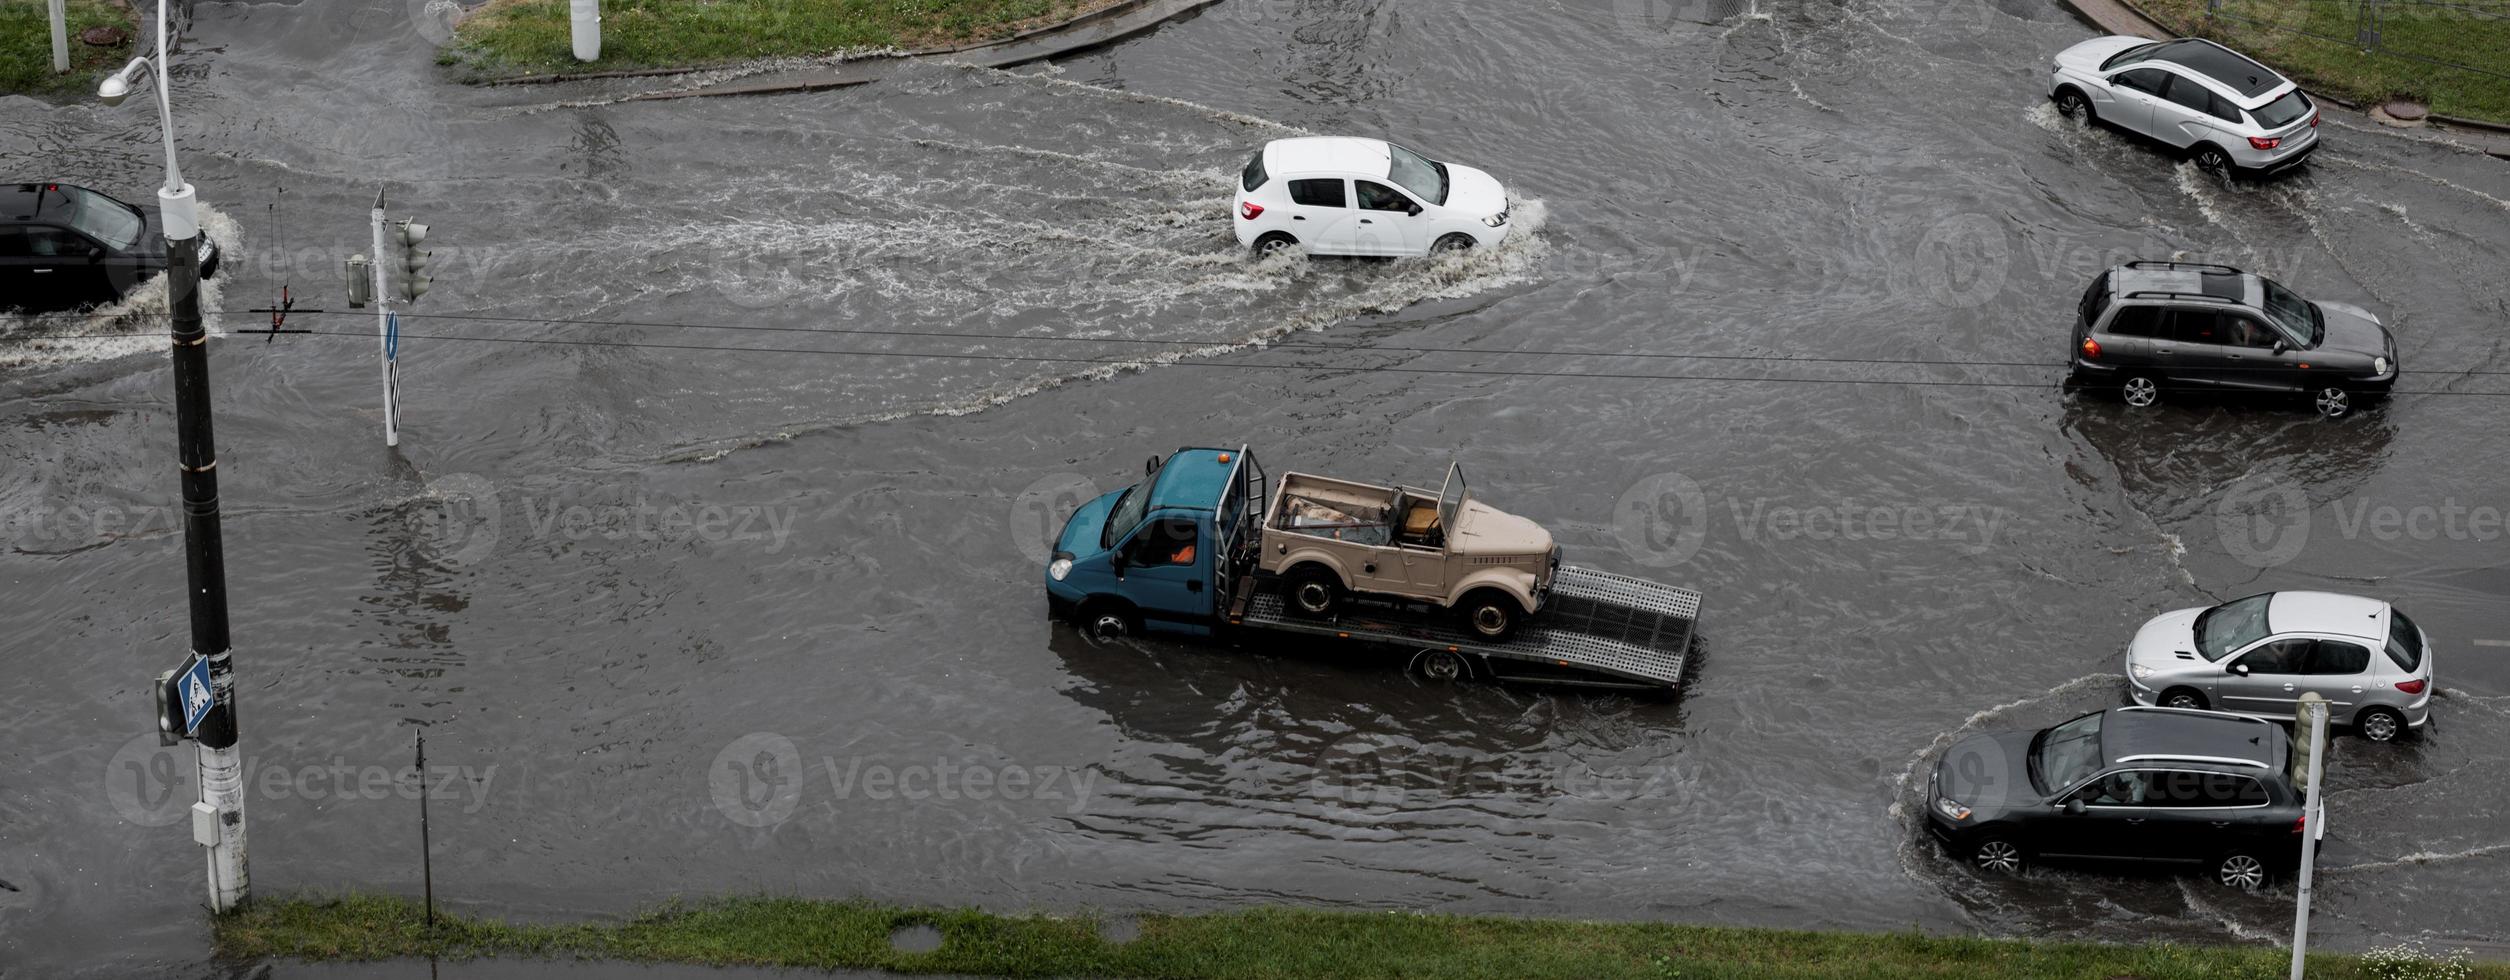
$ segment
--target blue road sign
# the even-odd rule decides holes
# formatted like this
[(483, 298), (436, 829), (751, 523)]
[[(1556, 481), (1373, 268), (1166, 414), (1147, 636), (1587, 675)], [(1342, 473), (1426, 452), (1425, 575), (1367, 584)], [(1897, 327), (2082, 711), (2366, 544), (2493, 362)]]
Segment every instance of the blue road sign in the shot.
[(176, 689), (184, 710), (186, 735), (194, 735), (214, 705), (214, 689), (211, 684), (208, 662), (195, 654), (176, 681)]

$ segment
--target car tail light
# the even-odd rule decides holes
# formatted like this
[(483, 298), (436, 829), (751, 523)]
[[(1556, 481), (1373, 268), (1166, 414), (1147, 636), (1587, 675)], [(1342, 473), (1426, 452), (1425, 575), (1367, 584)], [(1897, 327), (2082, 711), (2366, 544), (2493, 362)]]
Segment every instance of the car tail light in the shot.
[(2320, 123), (2320, 115), (2314, 112), (2310, 120), (2309, 125), (2313, 128), (2317, 128)]
[(2295, 836), (2301, 836), (2305, 834), (2306, 830), (2306, 814), (2296, 818), (2292, 828), (2291, 833)]
[(1255, 219), (1266, 210), (1261, 206), (1252, 202), (1241, 202), (1239, 210), (1242, 218), (1248, 220)]
[(2081, 345), (2082, 354), (2086, 359), (2093, 360), (2099, 359), (2102, 353), (2102, 348), (2095, 338), (2086, 337)]
[(2427, 681), (2419, 679), (2395, 683), (2396, 689), (2407, 694), (2419, 695), (2426, 689)]
[(2273, 137), (2249, 137), (2248, 141), (2257, 150), (2271, 150), (2276, 148), (2280, 145), (2281, 139)]

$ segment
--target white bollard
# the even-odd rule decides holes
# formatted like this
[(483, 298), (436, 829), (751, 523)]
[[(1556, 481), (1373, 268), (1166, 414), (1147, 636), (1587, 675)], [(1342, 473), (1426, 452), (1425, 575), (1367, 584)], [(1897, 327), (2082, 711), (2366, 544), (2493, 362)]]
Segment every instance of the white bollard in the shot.
[(570, 0), (573, 55), (579, 61), (590, 62), (599, 59), (601, 46), (599, 0)]
[(53, 70), (55, 74), (67, 74), (71, 69), (66, 26), (66, 0), (48, 0), (48, 15), (52, 46)]

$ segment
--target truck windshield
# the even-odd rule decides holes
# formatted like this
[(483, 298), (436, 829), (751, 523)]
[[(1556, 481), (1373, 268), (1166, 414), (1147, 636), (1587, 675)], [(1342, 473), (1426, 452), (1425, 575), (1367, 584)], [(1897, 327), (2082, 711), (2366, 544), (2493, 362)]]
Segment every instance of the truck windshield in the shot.
[(2205, 611), (2199, 615), (2193, 626), (2199, 652), (2207, 661), (2218, 661), (2228, 654), (2268, 635), (2267, 613), (2274, 594), (2267, 593), (2232, 601)]
[(2037, 789), (2044, 794), (2073, 785), (2097, 771), (2101, 764), (2100, 731), (2104, 713), (2094, 713), (2041, 732), (2034, 740), (2028, 767)]
[(1125, 539), (1142, 520), (1146, 512), (1150, 494), (1145, 490), (1155, 477), (1126, 489), (1113, 506), (1102, 531), (1101, 550), (1106, 549)]

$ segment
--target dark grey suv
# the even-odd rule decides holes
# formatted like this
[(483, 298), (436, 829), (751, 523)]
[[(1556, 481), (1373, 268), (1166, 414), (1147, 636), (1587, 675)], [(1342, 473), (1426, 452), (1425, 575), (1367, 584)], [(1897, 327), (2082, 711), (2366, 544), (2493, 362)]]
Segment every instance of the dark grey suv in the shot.
[(2297, 864), (2304, 841), (2303, 798), (2290, 775), (2293, 741), (2280, 724), (2225, 713), (2160, 707), (2121, 707), (2082, 716), (2043, 731), (1975, 735), (1954, 744), (1941, 759), (1928, 790), (1929, 829), (1965, 862), (1983, 871), (2012, 874), (2034, 861), (2055, 859), (2201, 867), (2225, 886), (2253, 890)]
[[(157, 208), (132, 205), (93, 190), (59, 182), (0, 184), (0, 309), (63, 310), (118, 300), (136, 284), (165, 270), (167, 264), (164, 234)], [(200, 275), (205, 279), (215, 276), (220, 258), (217, 242), (204, 236), (200, 246)]]
[(2115, 267), (2096, 278), (2082, 296), (2073, 332), (2071, 382), (2117, 388), (2127, 403), (2141, 408), (2173, 394), (2218, 393), (2300, 394), (2308, 397), (2322, 415), (2342, 416), (2366, 399), (2386, 394), (2397, 377), (2395, 338), (2374, 314), (2347, 304), (2307, 300), (2271, 279), (2218, 264), (2140, 261)]

